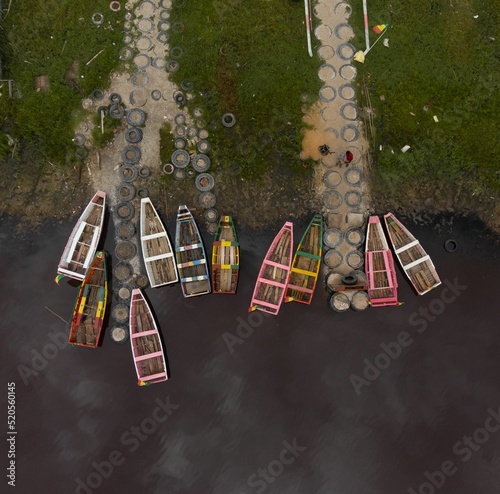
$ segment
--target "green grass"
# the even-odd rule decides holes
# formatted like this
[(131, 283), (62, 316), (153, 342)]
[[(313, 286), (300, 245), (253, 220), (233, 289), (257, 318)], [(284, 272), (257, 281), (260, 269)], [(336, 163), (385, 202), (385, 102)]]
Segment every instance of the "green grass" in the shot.
[[(318, 59), (307, 56), (303, 5), (289, 0), (264, 1), (260, 0), (205, 0), (193, 6), (172, 7), (171, 22), (180, 21), (186, 26), (183, 32), (177, 34), (173, 23), (170, 37), (171, 47), (180, 46), (183, 50), (179, 71), (171, 76), (179, 85), (184, 79), (194, 82), (193, 99), (188, 102), (190, 108), (199, 107), (204, 110), (203, 119), (210, 133), (212, 163), (229, 169), (236, 164), (241, 167), (245, 176), (256, 178), (276, 167), (299, 171), (303, 170), (298, 155), (301, 149), (302, 132), (301, 95), (308, 94), (313, 98), (321, 86), (317, 76)], [(227, 112), (234, 113), (237, 125), (226, 129), (221, 123), (222, 115)]]
[[(390, 38), (390, 48), (384, 47), (381, 41), (368, 53), (364, 64), (358, 64), (358, 81), (365, 80), (375, 115), (376, 138), (372, 145), (375, 161), (375, 191), (395, 190), (400, 186), (422, 182), (434, 182), (447, 183), (451, 189), (460, 183), (469, 194), (499, 194), (500, 180), (497, 157), (500, 153), (498, 114), (500, 107), (498, 33), (498, 11), (493, 2), (482, 0), (459, 2), (444, 0), (404, 0), (395, 3), (373, 0), (369, 2), (369, 26), (391, 23), (391, 27), (384, 37)], [(354, 42), (357, 49), (364, 49), (363, 14), (361, 4), (355, 7), (350, 21), (359, 35)], [(410, 145), (412, 150), (404, 154), (399, 151), (405, 145)], [(377, 36), (370, 30), (370, 40), (372, 45)], [(437, 124), (433, 119), (434, 114), (439, 119)]]
[[(114, 13), (98, 0), (87, 0), (81, 3), (70, 0), (46, 0), (42, 2), (34, 2), (30, 0), (17, 0), (12, 2), (9, 14), (4, 18), (2, 36), (2, 50), (4, 66), (4, 77), (13, 79), (20, 98), (9, 100), (4, 89), (0, 98), (0, 112), (5, 118), (1, 129), (21, 141), (34, 143), (47, 159), (60, 162), (72, 161), (73, 153), (72, 137), (75, 123), (82, 116), (81, 103), (82, 98), (89, 95), (93, 89), (107, 87), (110, 72), (118, 65), (118, 53), (121, 46), (123, 11)], [(47, 75), (49, 79), (49, 91), (36, 93), (34, 83), (36, 76)], [(90, 21), (95, 12), (103, 12), (104, 22), (99, 28)], [(91, 58), (103, 49), (102, 53), (87, 65)]]

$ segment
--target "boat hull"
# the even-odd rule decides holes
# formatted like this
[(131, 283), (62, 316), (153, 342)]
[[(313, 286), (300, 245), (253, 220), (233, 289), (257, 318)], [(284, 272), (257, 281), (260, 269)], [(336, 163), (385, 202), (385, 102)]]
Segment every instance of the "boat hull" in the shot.
[(88, 270), (96, 253), (102, 230), (105, 213), (106, 196), (104, 192), (98, 191), (89, 203), (75, 225), (66, 245), (59, 263), (57, 271), (60, 275), (66, 276), (80, 281), (84, 280)]
[(313, 296), (319, 273), (322, 254), (323, 220), (321, 214), (316, 214), (311, 221), (306, 230), (298, 246), (293, 258), (289, 276), (288, 285), (285, 294), (285, 302), (297, 302), (309, 305), (312, 301)]
[(139, 385), (152, 384), (168, 380), (168, 376), (165, 356), (158, 329), (151, 310), (140, 289), (134, 289), (132, 292), (129, 321), (130, 331), (130, 338), (133, 358)]
[(286, 222), (274, 239), (269, 248), (259, 272), (249, 309), (249, 311), (259, 310), (274, 315), (278, 314), (286, 291), (292, 259), (293, 249), (293, 224), (290, 222)]
[(365, 256), (365, 269), (368, 287), (368, 294), (371, 306), (375, 307), (401, 305), (398, 301), (397, 286), (398, 286), (393, 257), (389, 247), (378, 216), (371, 216), (368, 221)]
[(106, 264), (106, 256), (103, 251), (97, 252), (85, 278), (80, 288), (76, 301), (70, 328), (70, 332), (68, 342), (71, 344), (91, 348), (96, 348), (99, 343), (107, 303), (108, 287), (108, 282)]
[(404, 272), (418, 295), (423, 295), (441, 284), (441, 282), (434, 265), (432, 261), (417, 239), (410, 232), (391, 212), (384, 216), (387, 232), (397, 258)]
[(191, 213), (185, 205), (179, 207), (177, 218), (175, 247), (176, 255), (177, 267), (184, 297), (191, 297), (198, 296), (210, 293), (211, 289), (206, 256), (204, 245), (197, 225)]
[(214, 293), (223, 294), (236, 294), (239, 272), (239, 245), (233, 221), (231, 216), (222, 216), (219, 221), (212, 250), (212, 284)]
[(174, 252), (166, 230), (157, 212), (149, 198), (142, 198), (141, 203), (140, 225), (141, 233), (141, 246), (144, 264), (151, 288), (158, 287), (177, 282), (178, 278)]

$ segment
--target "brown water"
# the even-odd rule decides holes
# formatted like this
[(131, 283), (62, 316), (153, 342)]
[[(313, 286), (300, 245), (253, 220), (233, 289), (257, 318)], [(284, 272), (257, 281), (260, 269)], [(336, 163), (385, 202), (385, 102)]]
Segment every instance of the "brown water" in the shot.
[[(49, 334), (66, 340), (67, 325), (46, 308), (69, 320), (77, 289), (64, 282), (59, 286), (53, 282), (59, 257), (73, 225), (48, 226), (42, 234), (21, 241), (10, 238), (11, 225), (3, 221), (0, 243), (1, 334), (2, 366), (5, 383), (16, 382), (16, 485), (18, 493), (188, 493), (397, 494), (402, 493), (491, 494), (500, 492), (500, 432), (487, 432), (484, 428), (491, 409), (499, 413), (500, 345), (498, 287), (500, 272), (498, 249), (475, 222), (439, 218), (432, 228), (408, 224), (434, 260), (441, 279), (457, 283), (455, 299), (445, 284), (423, 297), (416, 297), (398, 270), (402, 306), (338, 314), (329, 309), (324, 288), (319, 285), (311, 307), (286, 303), (277, 317), (247, 312), (259, 266), (276, 230), (260, 233), (239, 231), (242, 264), (239, 289), (236, 296), (212, 295), (184, 300), (179, 286), (145, 290), (158, 318), (172, 374), (170, 381), (144, 388), (138, 387), (129, 344), (114, 344), (106, 332), (100, 348), (94, 350), (50, 343)], [(451, 236), (460, 244), (454, 254), (445, 253), (442, 243)], [(385, 368), (374, 381), (375, 366), (364, 377), (365, 362)], [(475, 436), (473, 446), (457, 445), (465, 436)], [(105, 248), (113, 253), (113, 233), (108, 232)], [(365, 381), (356, 391), (352, 382), (354, 374)], [(298, 242), (305, 225), (295, 225), (295, 238)], [(383, 357), (382, 343), (395, 358)], [(36, 369), (37, 375), (27, 376), (28, 367)], [(432, 322), (415, 313), (421, 309)]]

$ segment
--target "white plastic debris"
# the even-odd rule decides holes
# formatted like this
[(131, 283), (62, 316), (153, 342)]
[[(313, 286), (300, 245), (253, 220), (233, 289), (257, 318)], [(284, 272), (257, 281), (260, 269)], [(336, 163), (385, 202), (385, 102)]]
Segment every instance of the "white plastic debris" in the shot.
[(383, 44), (385, 47), (389, 47), (389, 38), (384, 38), (383, 43)]
[(435, 115), (434, 114), (433, 118), (436, 123), (440, 122), (439, 121), (438, 117)]
[(405, 145), (402, 149), (401, 147), (401, 151), (404, 153), (406, 153), (410, 148), (410, 146), (409, 145)]

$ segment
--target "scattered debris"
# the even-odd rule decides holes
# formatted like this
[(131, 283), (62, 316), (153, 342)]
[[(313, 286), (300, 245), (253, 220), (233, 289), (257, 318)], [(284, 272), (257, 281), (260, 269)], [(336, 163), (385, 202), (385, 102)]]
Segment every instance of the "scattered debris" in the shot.
[(404, 153), (406, 153), (410, 148), (410, 146), (409, 145), (405, 145), (402, 149), (401, 147), (401, 151)]
[(434, 114), (433, 118), (436, 123), (440, 121), (439, 120), (437, 116), (435, 115)]

